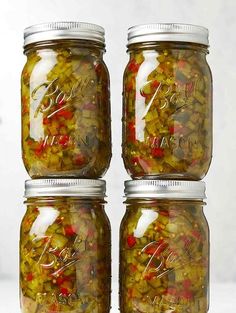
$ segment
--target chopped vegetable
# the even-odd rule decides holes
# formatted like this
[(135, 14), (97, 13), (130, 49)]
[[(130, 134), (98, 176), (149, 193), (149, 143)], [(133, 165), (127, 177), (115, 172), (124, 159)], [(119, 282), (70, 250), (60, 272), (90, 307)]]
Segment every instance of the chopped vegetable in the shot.
[[(101, 56), (101, 52), (91, 44), (91, 48), (80, 46), (82, 45), (73, 41), (68, 40), (55, 42), (49, 47), (32, 48), (25, 51), (28, 58), (22, 74), (22, 136), (23, 160), (29, 175), (33, 178), (56, 176), (71, 176), (85, 178), (98, 178), (104, 175), (109, 165), (111, 154), (111, 128), (109, 82), (109, 75)], [(100, 71), (95, 70), (99, 64)]]
[(126, 169), (133, 178), (147, 178), (151, 176), (166, 179), (200, 180), (206, 175), (211, 161), (212, 149), (212, 82), (210, 70), (205, 57), (207, 49), (200, 45), (185, 43), (159, 43), (148, 48), (148, 43), (143, 50), (141, 46), (130, 47), (130, 60), (124, 74), (123, 111), (123, 157)]
[(127, 243), (130, 248), (131, 248), (136, 244), (136, 240), (134, 236), (130, 235), (127, 237)]
[[(120, 308), (122, 313), (129, 313), (138, 312), (142, 313), (159, 312), (188, 313), (206, 313), (208, 306), (208, 256), (209, 252), (208, 241), (208, 226), (202, 211), (202, 202), (196, 202), (182, 201), (166, 202), (163, 200), (156, 203), (141, 199), (137, 200), (127, 200), (128, 209), (121, 225), (120, 250)], [(143, 218), (144, 211), (146, 216), (151, 216), (155, 213), (156, 219), (150, 219), (149, 224), (144, 225)], [(143, 235), (137, 230), (141, 227)]]
[[(54, 202), (41, 199), (37, 204), (37, 211), (35, 202), (31, 199), (21, 227), (20, 256), (20, 275), (21, 305), (23, 313), (78, 312), (95, 312), (100, 313), (109, 312), (110, 306), (110, 262), (110, 226), (102, 205), (97, 200), (93, 202), (88, 200), (78, 201), (71, 198), (56, 198)], [(28, 221), (32, 222), (28, 228)], [(46, 209), (46, 214), (42, 215)]]

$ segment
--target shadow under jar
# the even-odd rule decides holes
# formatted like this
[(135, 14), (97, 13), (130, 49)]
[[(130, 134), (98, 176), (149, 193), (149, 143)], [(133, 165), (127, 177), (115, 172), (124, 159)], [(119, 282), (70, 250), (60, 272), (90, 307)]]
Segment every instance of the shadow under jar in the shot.
[(208, 309), (209, 257), (209, 231), (207, 222), (203, 212), (205, 193), (205, 186), (204, 182), (176, 181), (141, 180), (126, 182), (127, 209), (120, 228), (120, 307), (121, 313), (131, 313), (135, 312), (146, 313), (164, 313), (168, 312), (179, 313), (206, 313)]
[(70, 22), (64, 23), (59, 22), (33, 26), (26, 29), (24, 51), (27, 57), (27, 62), (23, 70), (21, 82), (22, 102), (22, 146), (23, 160), (27, 171), (32, 178), (69, 176), (83, 178), (98, 178), (104, 175), (109, 166), (111, 155), (111, 128), (110, 105), (109, 74), (103, 59), (105, 49), (104, 28), (91, 24)]
[(123, 158), (126, 169), (133, 179), (146, 178), (200, 180), (205, 176), (210, 166), (212, 155), (212, 79), (211, 72), (206, 60), (206, 56), (208, 52), (208, 30), (199, 26), (179, 24), (152, 24), (136, 26), (129, 29), (128, 40), (128, 51), (130, 59), (124, 73), (123, 98)]
[(78, 180), (74, 179), (42, 180), (26, 181), (26, 200), (27, 211), (22, 221), (21, 227), (20, 250), (20, 296), (22, 313), (62, 313), (66, 312), (71, 313), (87, 312), (108, 313), (110, 309), (111, 275), (111, 245), (110, 224), (104, 209), (105, 182), (97, 180)]

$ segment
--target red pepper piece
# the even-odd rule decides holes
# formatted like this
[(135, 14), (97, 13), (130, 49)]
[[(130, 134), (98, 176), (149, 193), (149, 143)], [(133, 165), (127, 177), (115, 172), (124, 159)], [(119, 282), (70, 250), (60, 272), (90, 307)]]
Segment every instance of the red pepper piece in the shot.
[(169, 131), (171, 135), (179, 133), (182, 133), (184, 129), (185, 128), (181, 125), (174, 125), (176, 126), (171, 126), (169, 127)]
[(64, 227), (65, 233), (65, 235), (69, 236), (73, 236), (76, 235), (75, 229), (74, 229), (73, 225), (68, 225)]
[(192, 159), (191, 165), (194, 166), (198, 164), (199, 162), (199, 160), (195, 159), (193, 161)]
[(58, 277), (56, 280), (57, 285), (61, 285), (64, 281), (64, 278), (62, 277)]
[(25, 224), (27, 225), (31, 225), (32, 223), (31, 217), (30, 219), (29, 217), (25, 219)]
[(184, 290), (180, 292), (180, 297), (181, 297), (187, 300), (192, 300), (193, 299), (193, 295), (192, 291), (188, 290)]
[(51, 251), (51, 253), (57, 257), (61, 257), (60, 256), (61, 251), (59, 250), (54, 250), (56, 251)]
[(29, 109), (27, 103), (27, 99), (24, 95), (22, 98), (22, 113), (23, 115), (27, 113), (28, 113)]
[(48, 237), (44, 237), (43, 240), (44, 243), (46, 243), (51, 239)]
[(43, 125), (46, 125), (50, 124), (51, 120), (50, 122), (50, 118), (49, 120), (46, 116), (44, 119), (43, 117)]
[(159, 215), (160, 214), (164, 216), (169, 217), (170, 215), (168, 211), (159, 211)]
[(33, 140), (32, 139), (28, 139), (27, 142), (27, 143), (30, 147), (33, 143)]
[(128, 291), (128, 298), (132, 298), (133, 296), (133, 289), (129, 288)]
[(70, 138), (68, 135), (64, 135), (60, 136), (60, 137), (58, 141), (59, 144), (63, 146), (67, 146)]
[(160, 84), (161, 83), (156, 80), (153, 80), (151, 84), (151, 87), (157, 89), (159, 86)]
[(42, 143), (39, 143), (37, 148), (35, 149), (35, 153), (37, 156), (41, 156), (41, 155), (45, 149), (46, 147), (45, 143), (44, 142), (40, 142)]
[(195, 230), (194, 231), (193, 229), (192, 234), (196, 239), (200, 241), (202, 238), (201, 233), (199, 231)]
[(71, 119), (73, 116), (73, 112), (72, 112), (68, 110), (63, 110), (65, 109), (61, 110), (56, 113), (57, 117), (62, 117), (66, 119)]
[(135, 130), (135, 126), (134, 122), (129, 122), (128, 127), (129, 131), (131, 131)]
[(82, 154), (78, 154), (75, 159), (74, 162), (76, 165), (81, 166), (85, 164), (85, 159), (83, 155)]
[(182, 60), (179, 60), (177, 64), (177, 65), (179, 69), (183, 69), (186, 65), (186, 61)]
[(137, 156), (132, 158), (131, 159), (131, 163), (136, 166), (137, 165), (144, 171), (139, 171), (139, 174), (142, 175), (146, 173), (149, 173), (151, 169), (151, 166), (149, 161)]
[(174, 126), (170, 126), (169, 128), (169, 132), (172, 136), (175, 132), (175, 130)]
[(101, 63), (97, 63), (93, 66), (95, 66), (95, 71), (97, 74), (101, 74), (102, 70), (102, 66)]
[(134, 73), (136, 73), (139, 69), (140, 65), (139, 64), (134, 61), (136, 60), (132, 60), (128, 65), (128, 70)]
[(56, 303), (54, 303), (50, 305), (49, 308), (49, 313), (54, 312), (58, 312), (59, 308), (59, 305)]
[(186, 84), (186, 90), (189, 97), (193, 92), (194, 90), (194, 83), (192, 82), (190, 82)]
[(139, 163), (139, 157), (134, 157), (131, 159), (131, 163), (134, 165), (140, 164)]
[(136, 138), (135, 128), (135, 124), (133, 122), (129, 122), (128, 127), (129, 134), (128, 135), (128, 140), (132, 142), (135, 142)]
[(134, 247), (136, 243), (136, 238), (132, 235), (128, 235), (127, 239), (127, 243), (130, 248)]
[(150, 255), (154, 255), (154, 253), (156, 257), (157, 256), (161, 254), (161, 252), (163, 252), (168, 246), (169, 245), (162, 240), (158, 241), (157, 243), (153, 243), (153, 244), (148, 246), (145, 250), (145, 253)]
[(137, 266), (133, 264), (131, 264), (130, 267), (130, 271), (134, 273), (135, 272), (137, 271)]
[(26, 277), (27, 282), (28, 281), (32, 281), (34, 277), (33, 274), (34, 273), (28, 273)]
[(63, 296), (68, 296), (69, 294), (69, 292), (67, 288), (63, 287), (61, 289), (60, 287), (60, 291)]
[(61, 217), (61, 216), (57, 218), (56, 221), (57, 224), (61, 224), (63, 222), (64, 218), (65, 217)]
[(192, 241), (191, 242), (191, 238), (185, 235), (180, 238), (183, 240), (183, 241), (185, 245), (185, 246), (189, 246), (190, 245)]
[(147, 274), (146, 274), (144, 278), (149, 281), (153, 279), (153, 278), (157, 276), (157, 273), (155, 272), (151, 272)]
[(27, 97), (26, 96), (22, 96), (21, 100), (23, 105), (27, 105)]
[(133, 91), (133, 84), (134, 83), (130, 82), (129, 83), (125, 85), (125, 89), (128, 93), (129, 92)]
[(186, 279), (183, 281), (183, 285), (184, 289), (189, 289), (191, 287), (192, 283), (190, 279)]
[(155, 246), (149, 246), (149, 248), (148, 246), (146, 250), (145, 248), (145, 253), (151, 255), (155, 254), (154, 253), (158, 252), (157, 249), (157, 247)]
[(164, 149), (160, 148), (152, 148), (151, 153), (153, 157), (158, 158), (163, 158), (164, 156)]

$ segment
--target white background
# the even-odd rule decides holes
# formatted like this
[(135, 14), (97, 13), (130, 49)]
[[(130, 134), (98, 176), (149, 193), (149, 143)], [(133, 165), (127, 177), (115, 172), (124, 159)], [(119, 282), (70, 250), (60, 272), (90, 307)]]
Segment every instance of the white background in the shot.
[[(211, 229), (211, 280), (215, 283), (236, 283), (236, 193), (234, 184), (236, 172), (236, 107), (235, 103), (236, 81), (235, 61), (236, 49), (236, 0), (230, 0), (129, 0), (121, 1), (109, 0), (14, 0), (10, 1), (0, 0), (0, 31), (1, 37), (0, 60), (0, 208), (0, 289), (4, 286), (5, 279), (12, 279), (17, 281), (18, 271), (18, 243), (20, 222), (25, 210), (23, 203), (23, 196), (24, 180), (28, 178), (21, 159), (20, 133), (20, 74), (25, 61), (22, 49), (24, 27), (41, 22), (60, 20), (69, 20), (93, 22), (102, 25), (106, 30), (107, 51), (105, 58), (111, 77), (113, 148), (113, 157), (110, 169), (105, 177), (108, 185), (108, 199), (107, 212), (111, 220), (113, 233), (113, 280), (117, 282), (118, 256), (118, 230), (120, 221), (125, 209), (122, 204), (123, 186), (123, 181), (129, 178), (124, 169), (121, 157), (121, 115), (122, 101), (121, 97), (122, 79), (122, 73), (128, 59), (126, 52), (126, 36), (128, 27), (135, 24), (155, 22), (180, 22), (198, 24), (208, 27), (210, 31), (210, 53), (208, 60), (213, 72), (214, 84), (214, 157), (209, 173), (206, 178), (207, 186), (208, 204), (205, 210)], [(0, 290), (0, 310), (2, 294)]]

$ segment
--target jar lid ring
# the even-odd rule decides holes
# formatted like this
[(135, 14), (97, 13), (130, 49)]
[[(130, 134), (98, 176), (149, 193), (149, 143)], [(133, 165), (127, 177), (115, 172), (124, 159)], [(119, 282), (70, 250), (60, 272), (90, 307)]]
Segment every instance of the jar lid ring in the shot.
[(45, 23), (33, 25), (24, 29), (24, 47), (30, 44), (43, 41), (52, 40), (73, 39), (77, 39), (94, 41), (100, 43), (104, 45), (105, 43), (105, 32), (104, 28), (98, 25), (90, 23), (78, 22), (48, 22), (50, 23)]
[(106, 189), (106, 183), (104, 180), (94, 179), (72, 179), (74, 178), (64, 179), (51, 178), (49, 179), (39, 179), (27, 180), (25, 183), (25, 198), (38, 197), (46, 197), (55, 196), (62, 197), (60, 196), (66, 197), (66, 196), (70, 197), (74, 196), (75, 197), (90, 197), (94, 198), (99, 197), (105, 197)]
[(133, 26), (128, 29), (128, 46), (132, 44), (138, 43), (149, 42), (168, 42), (166, 41), (175, 42), (184, 42), (195, 43), (204, 45), (209, 46), (209, 33), (208, 29), (202, 26), (189, 24), (173, 23), (154, 23), (152, 24), (146, 24)]
[(128, 198), (146, 198), (167, 199), (186, 200), (184, 199), (202, 200), (206, 198), (205, 189), (205, 183), (201, 181), (192, 181), (170, 180), (150, 180), (130, 180), (125, 182), (125, 196)]

